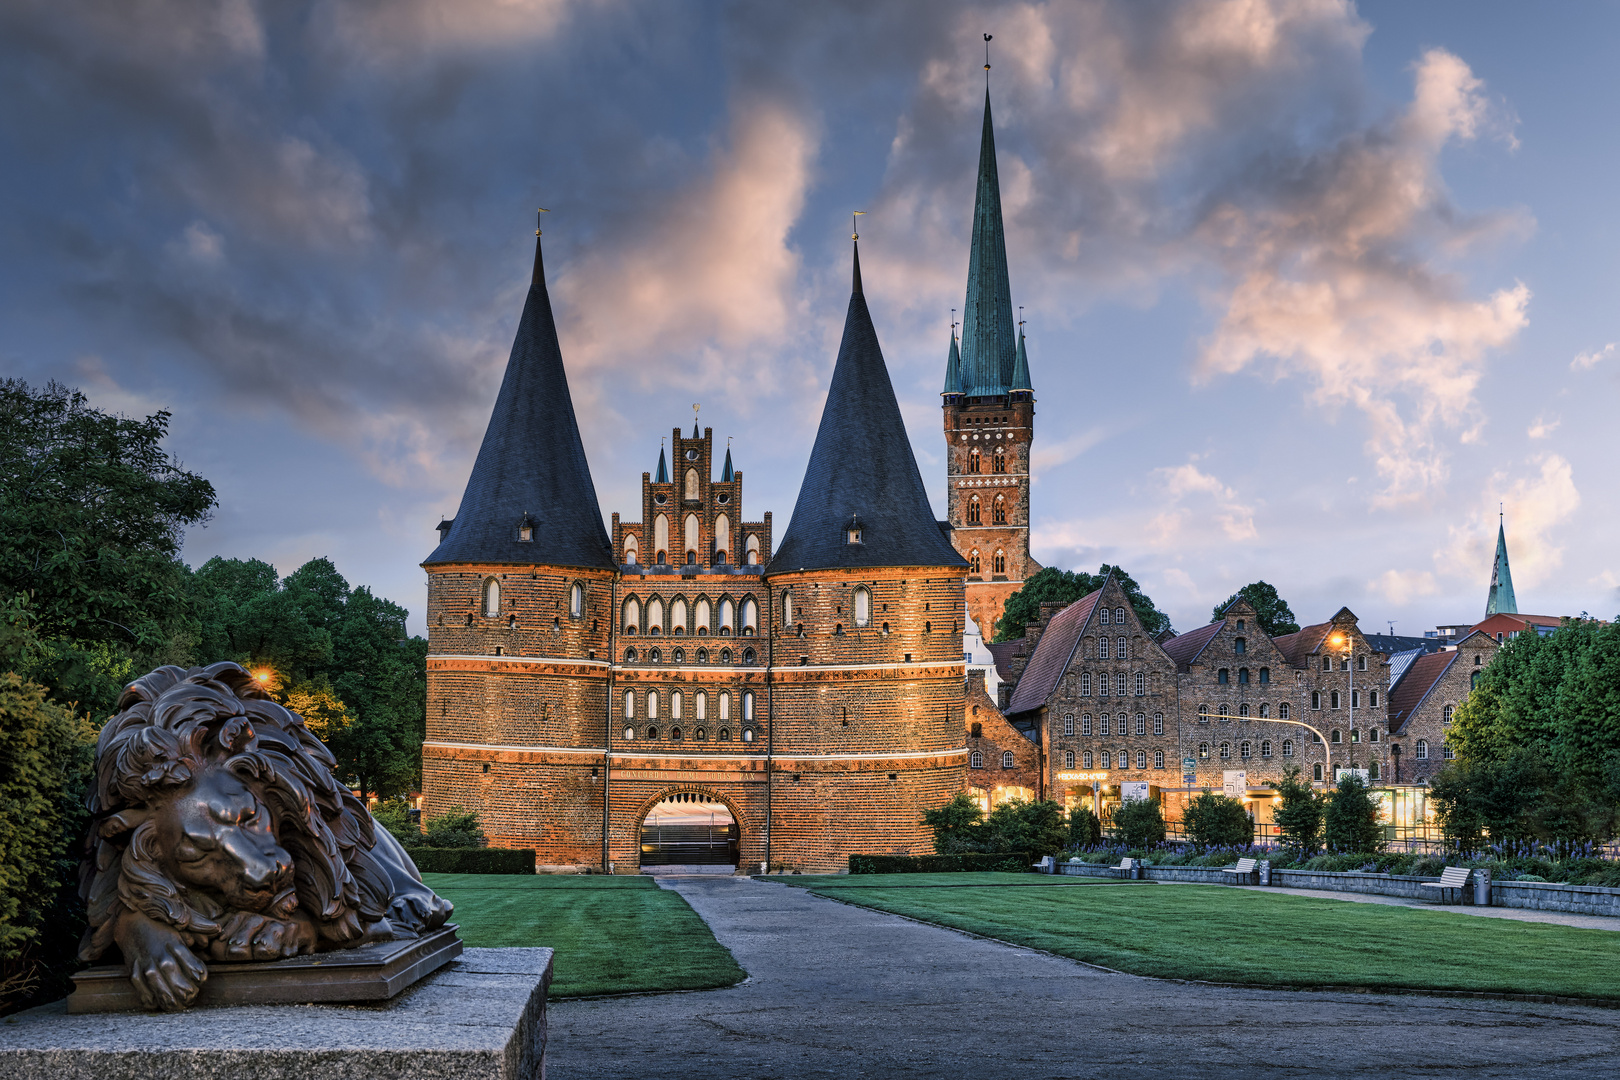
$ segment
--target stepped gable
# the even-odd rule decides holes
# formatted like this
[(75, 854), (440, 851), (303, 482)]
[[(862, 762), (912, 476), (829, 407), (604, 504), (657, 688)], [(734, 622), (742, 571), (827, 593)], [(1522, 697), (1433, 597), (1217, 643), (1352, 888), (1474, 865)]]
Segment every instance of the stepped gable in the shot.
[(1388, 714), (1391, 733), (1396, 735), (1461, 653), (1456, 650), (1421, 655), (1409, 664), (1399, 681), (1390, 690), (1388, 696), (1389, 707)]
[[(816, 569), (921, 566), (965, 569), (966, 564), (939, 527), (917, 467), (862, 289), (857, 243), (854, 258), (853, 287), (842, 340), (821, 421), (789, 525), (766, 573)], [(848, 542), (852, 526), (860, 529), (860, 543)]]
[(967, 289), (961, 339), (961, 382), (966, 396), (991, 396), (1007, 394), (1015, 377), (1016, 345), (989, 91), (986, 91)]
[(1073, 602), (1052, 618), (1038, 639), (1035, 650), (1018, 681), (1007, 711), (1009, 715), (1040, 708), (1048, 702), (1072, 655), (1102, 592), (1101, 588)]
[[(532, 279), (501, 387), (459, 508), (440, 544), (422, 565), (458, 563), (535, 564), (612, 569), (612, 554), (577, 424), (545, 282), (538, 230)], [(526, 516), (532, 524), (532, 541), (519, 540), (519, 529)]]
[(1225, 625), (1224, 621), (1217, 621), (1160, 643), (1161, 648), (1177, 665), (1179, 669), (1185, 669), (1194, 662)]

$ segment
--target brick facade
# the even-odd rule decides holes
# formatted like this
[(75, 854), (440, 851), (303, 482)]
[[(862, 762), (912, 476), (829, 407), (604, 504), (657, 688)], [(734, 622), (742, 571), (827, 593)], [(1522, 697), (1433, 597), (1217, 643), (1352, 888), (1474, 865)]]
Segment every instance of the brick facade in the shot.
[(966, 604), (969, 613), (988, 639), (993, 637), (1006, 600), (1021, 587), (1024, 580), (1042, 568), (1030, 555), (1030, 458), (1033, 435), (1034, 403), (1030, 394), (1009, 394), (988, 398), (947, 396), (943, 409), (946, 462), (947, 518), (952, 530), (952, 543), (969, 564)]
[[(1422, 680), (1422, 685), (1410, 688), (1415, 702), (1391, 716), (1388, 741), (1393, 760), (1389, 774), (1395, 783), (1424, 784), (1447, 763), (1446, 735), (1455, 709), (1465, 701), (1479, 673), (1490, 664), (1501, 646), (1488, 632), (1475, 632), (1444, 652), (1420, 659), (1443, 669), (1438, 674), (1430, 677), (1414, 664), (1407, 677)], [(1396, 694), (1395, 701), (1400, 704), (1406, 695)]]
[(968, 765), (966, 777), (967, 791), (987, 813), (1001, 803), (1016, 799), (1033, 800), (1044, 797), (1047, 787), (1042, 772), (1043, 752), (1039, 745), (1010, 724), (988, 695), (983, 681), (970, 678), (966, 682), (966, 706)]

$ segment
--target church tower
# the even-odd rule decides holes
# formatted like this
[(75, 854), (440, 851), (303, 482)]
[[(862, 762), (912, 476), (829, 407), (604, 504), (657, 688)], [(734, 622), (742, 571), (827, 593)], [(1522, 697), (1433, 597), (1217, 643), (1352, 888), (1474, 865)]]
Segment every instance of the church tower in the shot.
[(1517, 608), (1505, 541), (1505, 526), (1499, 515), (1499, 531), (1485, 614), (1486, 618), (1498, 614), (1517, 614)]
[(1033, 435), (1034, 397), (1022, 327), (1013, 318), (989, 93), (986, 92), (965, 308), (960, 343), (953, 328), (942, 397), (947, 469), (947, 513), (955, 548), (967, 562), (966, 608), (987, 637), (992, 637), (1006, 600), (1041, 566), (1029, 555), (1030, 453)]

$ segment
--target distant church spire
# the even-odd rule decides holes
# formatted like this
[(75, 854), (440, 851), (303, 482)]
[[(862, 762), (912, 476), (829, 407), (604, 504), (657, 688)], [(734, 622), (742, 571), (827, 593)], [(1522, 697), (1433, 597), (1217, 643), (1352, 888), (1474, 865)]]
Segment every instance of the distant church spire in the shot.
[(728, 442), (721, 480), (724, 484), (734, 481), (734, 471), (731, 452), (728, 438)]
[(961, 363), (955, 324), (953, 320), (951, 331), (951, 341), (948, 356), (943, 395), (958, 395), (962, 393), (961, 372)]
[(661, 439), (660, 450), (656, 474), (654, 483), (669, 483), (668, 473), (666, 464), (665, 450)]
[(1499, 512), (1499, 530), (1486, 610), (1486, 617), (1497, 614), (1518, 614), (1505, 540), (1505, 524)]
[(1007, 393), (1014, 378), (1016, 344), (989, 91), (987, 87), (983, 122), (967, 290), (960, 350), (962, 392), (969, 396), (993, 396)]

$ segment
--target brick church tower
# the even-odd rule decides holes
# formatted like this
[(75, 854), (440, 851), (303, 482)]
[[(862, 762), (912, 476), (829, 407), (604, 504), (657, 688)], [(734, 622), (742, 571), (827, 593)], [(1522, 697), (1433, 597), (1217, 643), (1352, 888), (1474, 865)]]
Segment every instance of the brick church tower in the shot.
[(1041, 567), (1029, 554), (1030, 452), (1033, 435), (1034, 396), (1021, 324), (1015, 334), (989, 95), (986, 93), (966, 299), (960, 344), (953, 330), (942, 397), (944, 434), (947, 445), (947, 511), (954, 546), (968, 564), (965, 606), (987, 639), (991, 638), (1007, 598)]
[(921, 812), (944, 805), (965, 786), (964, 669), (961, 647), (965, 563), (952, 548), (928, 501), (863, 293), (857, 247), (854, 255), (852, 296), (824, 410), (789, 526), (765, 571), (771, 594), (772, 859), (823, 869), (839, 866), (851, 852), (924, 854), (933, 848)]
[(576, 421), (545, 282), (538, 229), (532, 280), (493, 413), (456, 516), (439, 524), (440, 543), (427, 559), (429, 644), (426, 731), (423, 760), (426, 817), (460, 806), (480, 811), (489, 834), (502, 846), (535, 847), (542, 863), (590, 864), (602, 861), (603, 788), (607, 746), (611, 606), (616, 570)]

